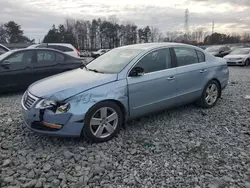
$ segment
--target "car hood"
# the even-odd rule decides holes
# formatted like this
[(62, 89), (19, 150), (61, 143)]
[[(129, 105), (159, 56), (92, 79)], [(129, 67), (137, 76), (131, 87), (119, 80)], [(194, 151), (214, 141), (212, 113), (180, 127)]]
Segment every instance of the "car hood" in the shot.
[(223, 57), (226, 59), (234, 58), (232, 59), (239, 58), (245, 58), (246, 56), (247, 55), (241, 54), (237, 54), (239, 55), (234, 54), (236, 55), (232, 54), (231, 56), (230, 54)]
[(49, 77), (38, 81), (31, 85), (28, 90), (32, 94), (38, 97), (44, 98), (52, 100), (60, 100), (58, 101), (64, 100), (72, 96), (85, 91), (117, 80), (117, 74), (107, 74), (97, 73), (83, 69), (79, 68), (71, 71), (69, 71)]

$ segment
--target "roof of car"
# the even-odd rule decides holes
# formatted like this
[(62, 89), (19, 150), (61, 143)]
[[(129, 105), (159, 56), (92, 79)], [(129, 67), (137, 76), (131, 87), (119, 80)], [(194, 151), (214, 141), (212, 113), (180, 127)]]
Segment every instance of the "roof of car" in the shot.
[(201, 49), (195, 46), (190, 45), (181, 43), (167, 42), (160, 42), (162, 43), (158, 42), (160, 43), (149, 43), (137, 44), (129, 45), (121, 47), (118, 48), (136, 49), (139, 49), (150, 50), (155, 48), (164, 47), (179, 46), (194, 47), (198, 49)]
[(44, 50), (55, 51), (60, 53), (64, 53), (63, 52), (52, 48), (22, 48), (24, 49), (19, 49), (9, 50), (12, 52), (22, 51), (35, 50)]

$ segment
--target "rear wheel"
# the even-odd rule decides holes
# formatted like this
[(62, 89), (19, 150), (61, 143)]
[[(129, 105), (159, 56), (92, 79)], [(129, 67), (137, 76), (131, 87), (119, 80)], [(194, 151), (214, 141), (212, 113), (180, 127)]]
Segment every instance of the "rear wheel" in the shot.
[(203, 91), (203, 92), (202, 96), (198, 102), (199, 105), (204, 108), (212, 108), (217, 102), (220, 95), (221, 90), (219, 85), (217, 81), (213, 80), (206, 85)]
[(83, 134), (87, 140), (94, 142), (103, 142), (107, 141), (111, 139), (120, 131), (123, 120), (123, 116), (122, 112), (120, 108), (116, 103), (108, 101), (106, 101), (97, 104), (93, 107), (90, 109), (85, 118), (83, 132)]

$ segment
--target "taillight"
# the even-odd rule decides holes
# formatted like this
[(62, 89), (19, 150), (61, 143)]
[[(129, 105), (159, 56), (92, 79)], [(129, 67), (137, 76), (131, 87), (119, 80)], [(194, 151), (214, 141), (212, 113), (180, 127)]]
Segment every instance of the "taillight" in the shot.
[(80, 58), (80, 53), (75, 47), (76, 52), (77, 50), (77, 54)]

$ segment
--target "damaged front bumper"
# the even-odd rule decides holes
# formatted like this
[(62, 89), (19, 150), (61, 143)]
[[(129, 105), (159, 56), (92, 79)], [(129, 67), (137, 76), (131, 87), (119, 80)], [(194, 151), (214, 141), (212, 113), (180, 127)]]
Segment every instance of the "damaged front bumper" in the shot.
[(61, 136), (77, 137), (81, 136), (82, 129), (84, 125), (84, 121), (83, 120), (84, 116), (85, 115), (81, 114), (76, 115), (69, 112), (67, 113), (57, 114), (54, 112), (48, 109), (37, 109), (33, 107), (29, 109), (25, 108), (23, 104), (23, 98), (22, 100), (22, 114), (25, 125), (31, 130), (37, 133), (46, 134), (44, 135)]

